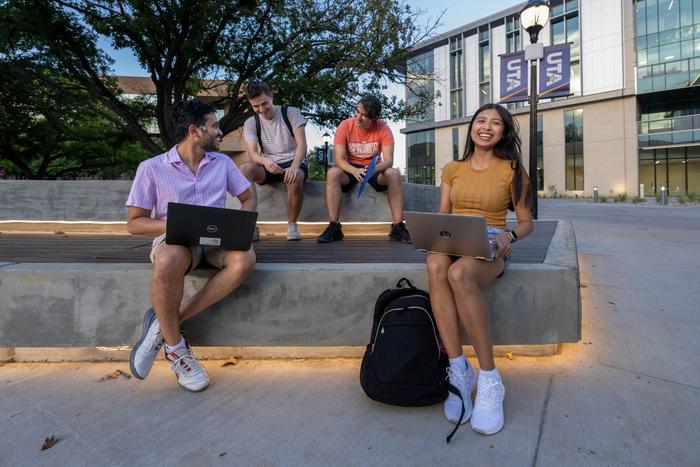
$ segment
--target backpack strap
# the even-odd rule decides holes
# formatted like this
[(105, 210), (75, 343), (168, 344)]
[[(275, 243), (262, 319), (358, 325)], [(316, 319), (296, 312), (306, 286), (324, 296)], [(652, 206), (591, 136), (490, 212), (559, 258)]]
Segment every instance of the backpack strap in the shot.
[(260, 145), (261, 153), (264, 153), (264, 151), (261, 134), (261, 123), (259, 114), (256, 112), (254, 112), (254, 117), (256, 125), (256, 133), (259, 145)]
[[(257, 139), (261, 149), (262, 154), (265, 152), (263, 147), (262, 138), (261, 123), (259, 114), (254, 112), (254, 116), (256, 125), (256, 131)], [(283, 120), (290, 133), (293, 138), (295, 137), (294, 132), (292, 128), (291, 123), (288, 117), (288, 105), (281, 105), (281, 111)]]
[(446, 442), (449, 443), (456, 432), (460, 426), (465, 413), (465, 409), (464, 400), (459, 390), (453, 385), (448, 381), (447, 385), (449, 392), (454, 394), (462, 401), (462, 405), (460, 417), (455, 427), (450, 434), (446, 437)]
[[(404, 287), (415, 288), (408, 279), (404, 277), (399, 280), (396, 285), (396, 288), (402, 288)], [(406, 285), (402, 285), (402, 284), (404, 281)]]
[(284, 122), (293, 138), (295, 137), (290, 121), (288, 117), (288, 106), (286, 105), (282, 105), (281, 107), (281, 111)]

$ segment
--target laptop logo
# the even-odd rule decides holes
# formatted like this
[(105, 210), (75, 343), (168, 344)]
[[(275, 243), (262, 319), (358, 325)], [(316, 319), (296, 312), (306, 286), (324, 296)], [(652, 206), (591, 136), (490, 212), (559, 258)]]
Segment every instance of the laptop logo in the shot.
[(449, 238), (451, 238), (452, 235), (451, 234), (449, 231), (443, 230), (444, 231), (440, 231), (440, 237), (444, 239)]
[(218, 227), (215, 225), (209, 225), (206, 227), (206, 231), (209, 233), (213, 234), (217, 232), (218, 231)]

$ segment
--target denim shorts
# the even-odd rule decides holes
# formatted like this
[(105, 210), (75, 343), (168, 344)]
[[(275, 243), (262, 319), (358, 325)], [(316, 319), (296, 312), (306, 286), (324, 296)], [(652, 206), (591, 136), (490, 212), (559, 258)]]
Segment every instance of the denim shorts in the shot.
[[(502, 228), (488, 226), (487, 229), (490, 248), (490, 253), (492, 258), (496, 258), (497, 249), (497, 245), (493, 242), (493, 238), (506, 230)], [(496, 277), (502, 277), (506, 270), (510, 262), (510, 255), (504, 256), (504, 268), (502, 273)]]

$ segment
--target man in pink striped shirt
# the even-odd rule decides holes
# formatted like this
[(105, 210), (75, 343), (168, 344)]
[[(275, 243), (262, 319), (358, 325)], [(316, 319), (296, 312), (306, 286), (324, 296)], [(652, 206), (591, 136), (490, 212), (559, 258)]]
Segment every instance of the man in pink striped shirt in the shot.
[[(239, 199), (243, 210), (253, 210), (254, 200), (250, 184), (229, 157), (217, 152), (223, 135), (218, 124), (215, 107), (195, 99), (177, 103), (172, 107), (171, 122), (178, 144), (165, 153), (142, 162), (139, 166), (127, 202), (127, 229), (133, 235), (155, 235), (150, 257), (154, 265), (150, 288), (152, 307), (146, 311), (141, 337), (131, 351), (130, 364), (133, 375), (142, 380), (148, 375), (161, 346), (165, 345), (165, 355), (177, 377), (178, 383), (183, 389), (194, 392), (204, 390), (210, 384), (207, 372), (196, 359), (189, 346), (180, 333), (180, 323), (229, 295), (243, 282), (253, 269), (255, 262), (255, 251), (227, 251), (216, 248), (204, 250), (200, 247), (189, 248), (164, 243), (168, 202), (174, 202), (224, 208), (227, 192)], [(193, 297), (183, 300), (184, 276), (203, 260), (220, 269)]]

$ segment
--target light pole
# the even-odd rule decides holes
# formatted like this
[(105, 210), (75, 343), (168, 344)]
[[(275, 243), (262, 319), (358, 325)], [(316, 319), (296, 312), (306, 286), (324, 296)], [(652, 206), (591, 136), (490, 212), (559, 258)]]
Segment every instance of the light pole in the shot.
[(324, 144), (324, 178), (327, 178), (328, 166), (328, 161), (329, 155), (328, 148), (331, 138), (328, 132), (325, 132), (322, 136), (322, 141)]
[(525, 54), (525, 59), (530, 61), (530, 123), (529, 164), (530, 186), (532, 202), (532, 211), (534, 220), (538, 218), (538, 204), (537, 195), (538, 191), (537, 156), (537, 104), (538, 100), (537, 79), (537, 62), (544, 56), (543, 44), (538, 43), (538, 34), (547, 23), (550, 15), (550, 6), (548, 1), (540, 0), (529, 0), (519, 15), (522, 27), (529, 33), (531, 43), (524, 48)]

